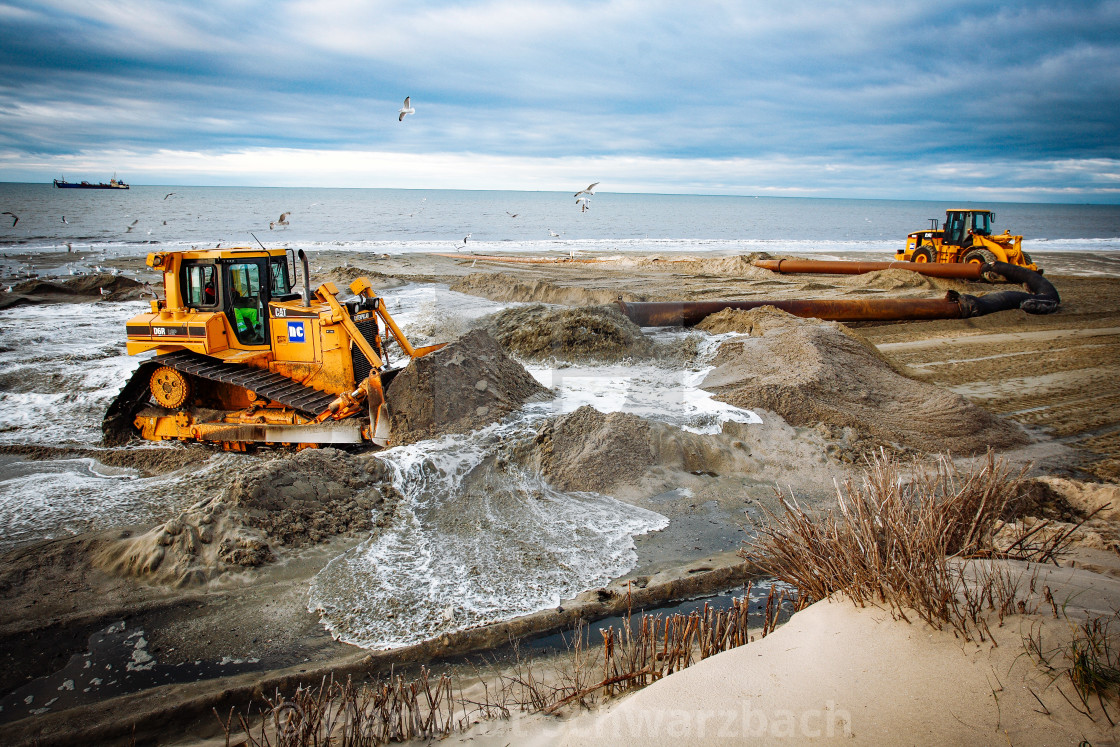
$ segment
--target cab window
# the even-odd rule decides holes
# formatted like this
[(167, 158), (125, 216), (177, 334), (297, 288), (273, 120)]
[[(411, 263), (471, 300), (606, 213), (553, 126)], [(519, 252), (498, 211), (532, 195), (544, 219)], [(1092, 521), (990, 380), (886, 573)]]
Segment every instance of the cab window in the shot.
[(190, 307), (215, 307), (219, 304), (217, 273), (217, 266), (210, 264), (186, 265), (184, 272), (185, 276), (184, 292), (186, 299), (186, 305)]
[(287, 263), (284, 261), (272, 261), (269, 266), (271, 278), (270, 289), (272, 298), (287, 295), (290, 291), (290, 284), (287, 271)]
[(261, 266), (256, 263), (233, 263), (228, 266), (230, 297), (230, 305), (233, 315), (235, 333), (239, 341), (245, 344), (263, 344), (267, 341), (265, 303), (262, 297), (261, 274)]
[(975, 213), (973, 217), (973, 230), (975, 234), (987, 235), (991, 233), (990, 216), (988, 213)]

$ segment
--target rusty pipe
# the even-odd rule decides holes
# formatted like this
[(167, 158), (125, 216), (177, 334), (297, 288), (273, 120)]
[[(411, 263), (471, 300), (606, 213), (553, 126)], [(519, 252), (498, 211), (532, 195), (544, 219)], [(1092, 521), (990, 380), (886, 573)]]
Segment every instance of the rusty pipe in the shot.
[(903, 269), (931, 277), (976, 280), (981, 279), (982, 265), (969, 263), (922, 263), (895, 261), (832, 261), (793, 259), (780, 259), (778, 260), (753, 260), (752, 265), (780, 273), (860, 274), (887, 269)]
[(725, 301), (649, 302), (617, 302), (622, 313), (641, 327), (672, 326), (693, 326), (709, 315), (727, 309), (748, 310), (766, 306), (772, 306), (797, 316), (832, 321), (884, 321), (950, 319), (962, 318), (966, 315), (957, 299), (957, 294), (953, 293), (943, 299), (845, 299)]

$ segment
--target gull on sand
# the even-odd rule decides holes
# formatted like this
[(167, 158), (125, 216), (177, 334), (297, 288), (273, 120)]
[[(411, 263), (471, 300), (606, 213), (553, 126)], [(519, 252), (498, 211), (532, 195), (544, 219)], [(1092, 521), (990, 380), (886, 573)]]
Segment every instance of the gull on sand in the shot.
[(406, 115), (413, 114), (415, 113), (415, 109), (410, 105), (410, 96), (405, 98), (403, 106), (399, 111), (399, 116), (398, 121), (403, 121)]

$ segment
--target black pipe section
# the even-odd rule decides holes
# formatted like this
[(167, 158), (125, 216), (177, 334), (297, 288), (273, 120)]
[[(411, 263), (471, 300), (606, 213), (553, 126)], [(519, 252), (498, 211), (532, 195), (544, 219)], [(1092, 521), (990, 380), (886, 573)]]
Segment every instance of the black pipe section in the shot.
[(304, 276), (303, 301), (303, 306), (308, 309), (311, 306), (310, 293), (309, 259), (303, 249), (298, 249), (298, 256), (302, 264)]
[(1059, 294), (1052, 284), (1039, 273), (1023, 267), (999, 261), (983, 265), (982, 277), (986, 277), (990, 271), (1003, 277), (1009, 282), (1025, 285), (1029, 291), (1002, 291), (981, 296), (961, 295), (954, 297), (954, 292), (949, 291), (949, 298), (957, 301), (961, 308), (963, 318), (980, 316), (999, 311), (1019, 309), (1031, 314), (1048, 314), (1056, 311), (1060, 303)]

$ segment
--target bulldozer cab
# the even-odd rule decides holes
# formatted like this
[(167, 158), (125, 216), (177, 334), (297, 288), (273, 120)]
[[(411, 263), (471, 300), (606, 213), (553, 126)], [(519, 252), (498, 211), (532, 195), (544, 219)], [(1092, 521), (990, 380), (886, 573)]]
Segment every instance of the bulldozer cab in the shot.
[(991, 227), (992, 215), (990, 211), (982, 210), (949, 210), (946, 214), (946, 221), (944, 225), (943, 244), (957, 246), (971, 245), (971, 235), (980, 235), (987, 236), (991, 234)]
[(188, 260), (183, 262), (181, 280), (185, 304), (189, 307), (200, 311), (225, 312), (239, 342), (245, 345), (268, 345), (268, 303), (272, 300), (290, 300), (296, 295), (291, 292), (287, 263), (283, 257), (251, 256), (229, 258)]

